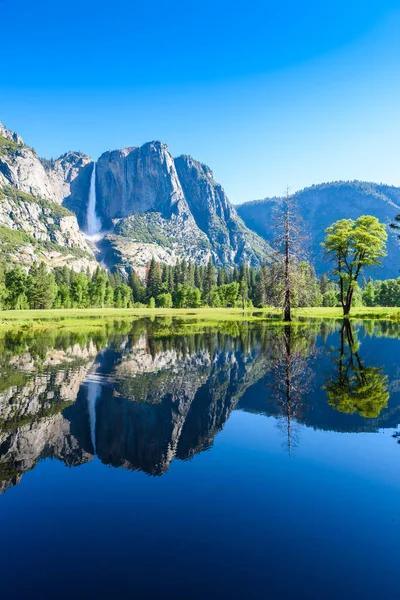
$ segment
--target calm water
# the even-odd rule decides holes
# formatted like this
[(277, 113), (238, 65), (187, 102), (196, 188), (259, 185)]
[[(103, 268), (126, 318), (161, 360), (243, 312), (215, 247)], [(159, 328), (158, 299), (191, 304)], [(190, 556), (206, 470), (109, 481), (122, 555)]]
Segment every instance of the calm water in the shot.
[(346, 326), (335, 322), (288, 329), (233, 323), (195, 333), (177, 321), (159, 319), (108, 326), (103, 333), (9, 334), (0, 339), (0, 573), (3, 598), (311, 598), (399, 598), (398, 573), (400, 551), (400, 446), (395, 436), (400, 420), (400, 328), (391, 323)]

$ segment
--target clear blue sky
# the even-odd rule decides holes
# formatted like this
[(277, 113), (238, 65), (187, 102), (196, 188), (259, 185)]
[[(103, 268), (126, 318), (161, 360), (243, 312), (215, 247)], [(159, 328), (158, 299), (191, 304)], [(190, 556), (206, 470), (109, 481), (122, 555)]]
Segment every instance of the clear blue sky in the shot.
[(134, 145), (158, 138), (168, 144), (174, 156), (185, 152), (210, 165), (233, 203), (282, 193), (287, 184), (294, 190), (310, 184), (339, 179), (362, 179), (400, 185), (400, 1), (383, 0), (279, 1), (176, 0), (172, 1), (89, 0), (65, 3), (52, 0), (0, 0), (1, 39), (0, 120), (19, 133), (43, 156), (57, 156), (69, 149), (81, 150), (96, 158), (105, 150)]

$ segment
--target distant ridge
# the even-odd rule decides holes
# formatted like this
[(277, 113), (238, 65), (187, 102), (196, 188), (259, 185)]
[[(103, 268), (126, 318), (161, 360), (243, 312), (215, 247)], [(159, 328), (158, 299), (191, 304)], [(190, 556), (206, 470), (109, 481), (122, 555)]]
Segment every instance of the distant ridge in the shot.
[[(297, 199), (300, 213), (307, 227), (307, 232), (310, 238), (310, 256), (319, 273), (326, 272), (331, 268), (323, 259), (323, 253), (320, 244), (324, 238), (324, 230), (333, 222), (342, 218), (351, 218), (355, 219), (364, 214), (372, 214), (388, 225), (396, 214), (400, 213), (400, 187), (354, 180), (352, 181), (339, 181), (317, 184), (299, 191), (294, 194)], [(236, 206), (238, 212), (247, 226), (269, 242), (273, 239), (273, 211), (282, 199), (277, 197), (247, 202)], [(383, 268), (378, 268), (368, 273), (377, 278), (396, 277), (400, 276), (400, 243), (395, 234), (388, 228), (389, 237), (388, 244), (388, 255), (383, 261)]]

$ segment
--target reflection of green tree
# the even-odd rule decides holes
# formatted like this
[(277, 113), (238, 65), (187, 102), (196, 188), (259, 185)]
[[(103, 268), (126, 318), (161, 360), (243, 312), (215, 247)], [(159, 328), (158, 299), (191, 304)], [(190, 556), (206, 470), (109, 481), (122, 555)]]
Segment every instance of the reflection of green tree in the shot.
[(340, 333), (341, 344), (339, 357), (336, 361), (338, 365), (338, 371), (336, 379), (330, 379), (326, 386), (329, 405), (343, 413), (350, 414), (357, 412), (364, 418), (377, 418), (384, 407), (386, 408), (390, 395), (388, 391), (388, 377), (382, 372), (383, 368), (373, 367), (367, 367), (362, 364), (359, 354), (359, 343), (355, 340), (350, 322), (346, 319), (343, 323)]

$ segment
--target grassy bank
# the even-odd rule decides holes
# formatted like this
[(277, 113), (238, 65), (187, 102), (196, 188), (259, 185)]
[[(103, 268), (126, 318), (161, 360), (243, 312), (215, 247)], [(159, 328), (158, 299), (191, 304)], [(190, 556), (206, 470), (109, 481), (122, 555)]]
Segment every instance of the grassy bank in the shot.
[[(248, 309), (244, 310), (236, 308), (225, 309), (211, 308), (189, 309), (151, 309), (147, 308), (129, 309), (95, 308), (97, 309), (39, 310), (0, 311), (0, 329), (24, 328), (43, 329), (51, 327), (64, 328), (103, 327), (106, 322), (119, 321), (127, 321), (145, 317), (170, 317), (179, 318), (189, 322), (194, 321), (200, 321), (204, 324), (225, 321), (261, 321), (275, 323), (281, 323), (281, 311), (274, 309)], [(375, 307), (371, 308), (362, 307), (353, 310), (350, 318), (361, 319), (400, 320), (400, 308)], [(319, 318), (325, 319), (342, 318), (341, 308), (306, 308), (294, 310), (294, 320), (301, 320), (307, 318)]]

